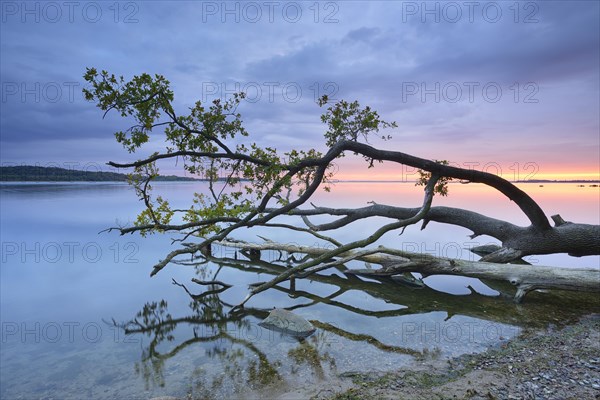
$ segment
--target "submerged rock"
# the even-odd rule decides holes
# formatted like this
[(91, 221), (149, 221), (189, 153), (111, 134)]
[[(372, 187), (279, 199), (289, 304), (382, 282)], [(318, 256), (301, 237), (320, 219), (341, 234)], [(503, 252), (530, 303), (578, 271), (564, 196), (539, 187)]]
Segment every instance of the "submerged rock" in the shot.
[(316, 330), (312, 324), (305, 319), (287, 310), (274, 308), (270, 313), (269, 316), (259, 323), (260, 326), (265, 328), (271, 330), (297, 337), (307, 337), (313, 334)]

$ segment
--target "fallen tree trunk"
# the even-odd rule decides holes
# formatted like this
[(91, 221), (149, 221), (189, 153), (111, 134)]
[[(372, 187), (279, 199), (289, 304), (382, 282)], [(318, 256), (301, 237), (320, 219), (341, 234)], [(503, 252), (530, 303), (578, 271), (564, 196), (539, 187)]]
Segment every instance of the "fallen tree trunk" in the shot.
[[(556, 226), (544, 230), (540, 230), (534, 226), (523, 227), (501, 220), (489, 217), (472, 211), (450, 207), (438, 206), (431, 208), (423, 219), (423, 230), (430, 221), (464, 227), (472, 231), (471, 239), (481, 235), (488, 235), (501, 241), (503, 246), (496, 251), (488, 254), (484, 257), (484, 261), (504, 263), (513, 261), (528, 255), (567, 253), (572, 256), (598, 255), (600, 251), (600, 225), (594, 225), (568, 222), (563, 220), (559, 215), (552, 216)], [(419, 208), (406, 208), (380, 204), (373, 204), (367, 207), (348, 209), (337, 209), (315, 206), (311, 209), (296, 209), (289, 212), (290, 215), (300, 216), (312, 231), (319, 232), (335, 230), (358, 220), (373, 217), (383, 217), (393, 219), (403, 219), (411, 217), (418, 212)], [(308, 216), (326, 215), (340, 217), (333, 221), (318, 225), (310, 223)]]
[[(538, 289), (552, 289), (580, 291), (600, 292), (600, 268), (572, 268), (548, 266), (506, 264), (445, 258), (396, 250), (380, 246), (374, 249), (359, 251), (349, 251), (339, 254), (337, 258), (325, 263), (297, 273), (293, 277), (301, 278), (325, 269), (338, 266), (353, 260), (362, 261), (371, 264), (378, 264), (382, 268), (374, 269), (345, 269), (343, 273), (371, 277), (389, 277), (410, 272), (419, 272), (425, 276), (434, 275), (454, 275), (485, 279), (508, 281), (512, 285), (516, 287), (515, 302), (521, 302), (528, 292)], [(245, 250), (264, 251), (268, 250), (307, 254), (311, 256), (321, 256), (331, 251), (330, 249), (301, 246), (294, 244), (284, 244), (268, 241), (260, 244), (234, 241), (220, 241), (215, 243), (221, 246)]]
[[(336, 271), (323, 271), (309, 275), (306, 279), (311, 285), (303, 290), (296, 287), (296, 279), (273, 286), (272, 290), (282, 293), (293, 299), (304, 299), (291, 306), (285, 308), (291, 311), (319, 304), (326, 304), (343, 312), (378, 318), (383, 318), (435, 312), (445, 312), (447, 321), (457, 315), (516, 326), (546, 328), (549, 323), (555, 324), (578, 320), (582, 315), (597, 312), (600, 302), (597, 295), (592, 292), (560, 291), (530, 292), (527, 297), (527, 308), (508, 300), (514, 298), (515, 288), (505, 281), (482, 280), (483, 284), (500, 293), (495, 296), (478, 292), (475, 288), (468, 286), (469, 294), (457, 295), (437, 290), (426, 285), (418, 290), (411, 285), (399, 284), (392, 278), (382, 277), (370, 277), (366, 279), (352, 274), (342, 276)], [(221, 268), (229, 268), (242, 274), (254, 274), (259, 277), (275, 277), (287, 271), (292, 266), (303, 262), (309, 255), (298, 256), (284, 252), (274, 251), (267, 253), (261, 252), (262, 259), (252, 260), (240, 255), (248, 252), (229, 249), (228, 253), (218, 257), (209, 256), (205, 259)], [(389, 305), (383, 309), (355, 304), (348, 304), (344, 300), (347, 294), (361, 291)], [(250, 307), (235, 309), (241, 315), (252, 315), (258, 319), (264, 319), (269, 312)], [(312, 283), (317, 283), (332, 289), (321, 294), (312, 293)], [(199, 262), (195, 261), (178, 261), (177, 265), (197, 266)], [(250, 286), (255, 287), (263, 283), (259, 281)]]

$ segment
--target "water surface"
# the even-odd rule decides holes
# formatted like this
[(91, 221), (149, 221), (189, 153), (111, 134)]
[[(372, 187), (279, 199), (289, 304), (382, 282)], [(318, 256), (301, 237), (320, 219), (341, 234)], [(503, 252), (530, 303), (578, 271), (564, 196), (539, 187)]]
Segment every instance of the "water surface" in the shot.
[[(284, 392), (296, 386), (309, 386), (351, 371), (387, 371), (425, 357), (447, 357), (483, 350), (513, 337), (524, 327), (556, 322), (598, 309), (598, 304), (588, 299), (570, 303), (552, 294), (534, 294), (520, 307), (496, 296), (505, 287), (468, 278), (442, 276), (425, 278), (428, 287), (421, 289), (390, 283), (352, 279), (334, 270), (297, 282), (293, 291), (288, 282), (255, 297), (242, 312), (230, 313), (231, 308), (246, 296), (249, 284), (268, 280), (281, 269), (278, 252), (263, 252), (260, 262), (249, 263), (230, 249), (214, 249), (225, 262), (204, 265), (172, 264), (150, 279), (151, 267), (175, 247), (172, 235), (122, 236), (104, 229), (129, 224), (143, 207), (127, 184), (78, 184), (25, 184), (0, 186), (2, 250), (0, 276), (1, 302), (0, 398), (7, 399), (52, 398), (71, 399), (148, 398), (163, 395), (218, 398)], [(469, 238), (465, 229), (432, 223), (423, 231), (411, 226), (400, 237), (397, 232), (386, 235), (381, 244), (444, 256), (477, 259), (467, 248), (494, 242), (490, 237)], [(599, 189), (572, 184), (520, 185), (535, 198), (549, 215), (559, 213), (567, 220), (599, 224)], [(421, 190), (407, 183), (337, 183), (332, 194), (320, 193), (314, 201), (323, 206), (360, 207), (370, 201), (415, 207), (421, 203)], [(460, 206), (521, 225), (528, 223), (515, 205), (492, 190), (476, 185), (452, 185), (450, 198), (435, 198), (434, 205)], [(318, 332), (303, 342), (257, 326), (273, 306), (287, 308), (315, 322)], [(203, 183), (160, 183), (155, 186), (177, 206), (189, 205), (193, 191), (204, 189)], [(263, 229), (239, 231), (235, 238), (257, 241), (260, 234), (285, 243), (318, 244), (300, 234)], [(599, 257), (573, 258), (563, 255), (528, 257), (529, 262), (548, 265), (599, 266)], [(333, 235), (342, 242), (376, 230), (384, 220), (359, 221)], [(191, 278), (220, 280), (233, 286), (223, 292), (202, 295), (208, 288), (190, 282)]]

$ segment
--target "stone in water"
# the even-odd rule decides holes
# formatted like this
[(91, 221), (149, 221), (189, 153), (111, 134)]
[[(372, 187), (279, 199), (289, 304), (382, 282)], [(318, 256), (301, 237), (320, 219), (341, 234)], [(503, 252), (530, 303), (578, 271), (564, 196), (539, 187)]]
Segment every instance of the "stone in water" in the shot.
[(303, 338), (309, 336), (315, 332), (316, 330), (312, 324), (303, 318), (287, 310), (274, 308), (270, 313), (268, 317), (258, 324), (267, 329), (284, 333), (289, 335)]

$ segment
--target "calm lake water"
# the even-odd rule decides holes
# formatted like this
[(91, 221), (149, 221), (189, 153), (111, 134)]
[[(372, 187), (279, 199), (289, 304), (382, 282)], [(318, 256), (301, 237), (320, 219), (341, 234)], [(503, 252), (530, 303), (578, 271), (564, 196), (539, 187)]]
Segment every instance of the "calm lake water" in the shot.
[[(357, 371), (386, 371), (430, 357), (445, 358), (469, 352), (478, 352), (511, 338), (527, 326), (544, 326), (599, 309), (593, 298), (584, 297), (573, 303), (561, 301), (552, 293), (535, 293), (520, 307), (497, 296), (504, 286), (460, 277), (436, 276), (425, 278), (426, 288), (419, 289), (401, 284), (352, 279), (334, 270), (297, 282), (293, 291), (287, 282), (252, 299), (243, 312), (230, 314), (231, 307), (245, 298), (249, 284), (269, 280), (278, 269), (279, 253), (263, 253), (259, 263), (244, 262), (244, 257), (217, 265), (170, 265), (153, 278), (148, 277), (153, 265), (176, 247), (171, 234), (141, 238), (136, 235), (120, 236), (116, 231), (98, 233), (109, 227), (130, 224), (142, 207), (131, 188), (122, 184), (16, 184), (0, 186), (2, 253), (0, 275), (1, 303), (0, 398), (5, 399), (146, 399), (162, 395), (216, 398), (275, 396), (297, 387), (308, 387), (341, 374)], [(467, 248), (495, 242), (489, 237), (469, 238), (465, 229), (432, 223), (423, 231), (411, 226), (400, 236), (396, 233), (386, 235), (380, 243), (402, 249), (452, 257), (474, 258)], [(599, 188), (570, 184), (522, 185), (549, 215), (560, 213), (565, 220), (600, 224)], [(421, 189), (407, 183), (353, 183), (338, 183), (331, 194), (320, 193), (314, 202), (324, 206), (365, 206), (368, 201), (415, 207), (421, 204)], [(451, 185), (449, 198), (435, 198), (434, 205), (459, 206), (523, 225), (527, 222), (516, 206), (491, 189), (475, 185)], [(314, 322), (318, 331), (304, 342), (261, 328), (258, 324), (273, 306), (289, 309)], [(155, 186), (177, 206), (189, 205), (193, 192), (203, 189), (203, 183), (160, 183)], [(235, 238), (259, 241), (258, 234), (281, 242), (316, 245), (315, 240), (298, 234), (265, 229), (240, 231)], [(565, 255), (527, 257), (533, 264), (598, 267), (600, 257), (571, 258)], [(375, 230), (384, 221), (376, 219), (356, 223), (334, 234), (339, 241), (350, 241)], [(191, 282), (191, 278), (220, 280), (233, 286), (224, 292), (195, 297), (208, 289)], [(235, 259), (234, 251), (215, 248), (217, 257)], [(349, 267), (365, 268), (359, 262)]]

